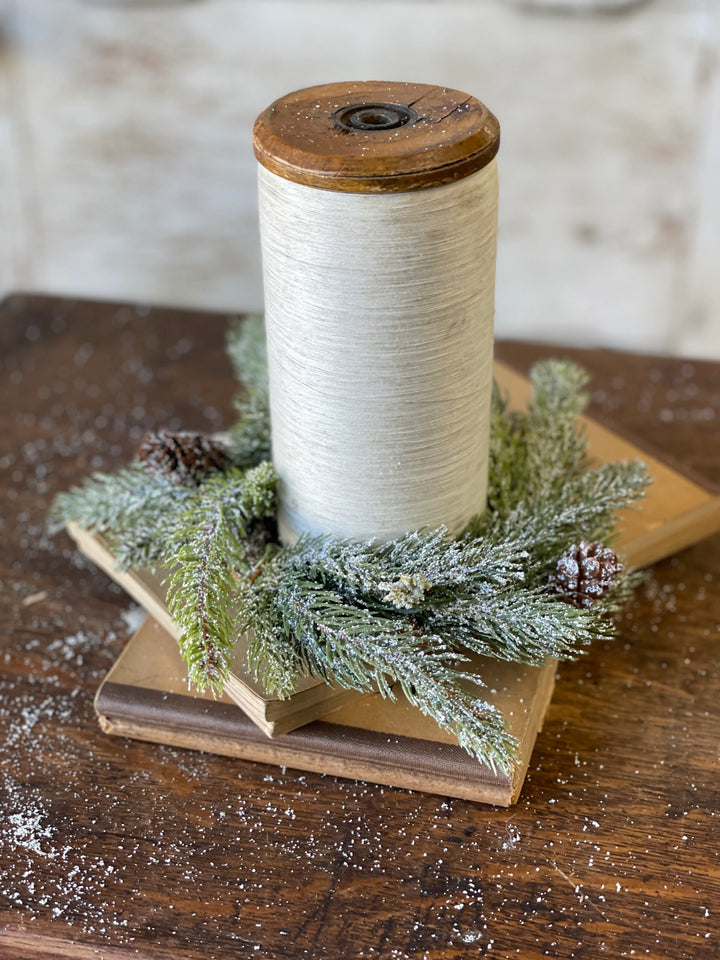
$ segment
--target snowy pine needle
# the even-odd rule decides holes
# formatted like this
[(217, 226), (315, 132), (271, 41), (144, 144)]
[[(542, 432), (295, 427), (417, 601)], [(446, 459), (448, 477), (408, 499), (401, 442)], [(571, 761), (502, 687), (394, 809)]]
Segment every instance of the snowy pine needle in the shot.
[(235, 400), (235, 408), (238, 419), (230, 431), (231, 449), (235, 462), (244, 466), (253, 466), (270, 458), (271, 439), (270, 434), (268, 381), (264, 323), (262, 316), (252, 315), (230, 327), (227, 340), (227, 350), (237, 377), (244, 386), (244, 393)]
[(249, 596), (242, 598), (243, 625), (254, 630), (254, 639), (249, 652), (251, 664), (264, 680), (270, 692), (289, 693), (284, 667), (287, 660), (293, 661), (296, 675), (311, 675), (342, 686), (368, 692), (376, 690), (384, 697), (396, 698), (394, 687), (399, 686), (408, 701), (456, 737), (462, 748), (494, 768), (508, 771), (517, 746), (497, 708), (478, 697), (472, 688), (482, 681), (461, 669), (468, 659), (453, 643), (422, 630), (415, 621), (379, 607), (372, 610), (361, 603), (351, 603), (336, 589), (305, 579), (299, 570), (290, 571), (277, 556), (271, 570), (259, 585), (252, 602)]
[(52, 507), (51, 518), (57, 530), (72, 520), (88, 531), (102, 534), (112, 549), (119, 567), (124, 568), (153, 566), (159, 561), (163, 551), (164, 531), (192, 497), (192, 491), (165, 478), (148, 474), (137, 462), (112, 474), (96, 473), (80, 486), (59, 494)]
[(210, 687), (214, 692), (221, 693), (229, 671), (236, 635), (231, 601), (236, 591), (236, 578), (250, 575), (260, 558), (252, 555), (249, 536), (252, 522), (273, 516), (275, 509), (275, 475), (270, 464), (262, 464), (244, 474), (236, 469), (208, 480), (204, 485), (202, 495), (194, 498), (166, 534), (163, 549), (163, 565), (172, 571), (168, 579), (168, 609), (181, 630), (180, 647), (191, 682), (200, 688)]

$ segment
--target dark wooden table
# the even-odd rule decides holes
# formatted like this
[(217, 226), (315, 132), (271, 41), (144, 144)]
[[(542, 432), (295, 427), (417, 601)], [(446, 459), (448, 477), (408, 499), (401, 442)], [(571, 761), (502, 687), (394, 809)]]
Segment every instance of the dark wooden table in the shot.
[[(234, 386), (222, 346), (227, 317), (20, 295), (5, 302), (0, 314), (0, 538), (0, 958), (320, 958), (575, 957), (713, 958), (720, 955), (720, 848), (718, 770), (720, 731), (720, 537), (713, 537), (658, 566), (623, 618), (620, 639), (560, 668), (556, 693), (518, 806), (507, 810), (103, 736), (93, 716), (92, 693), (130, 635), (137, 612), (118, 588), (77, 555), (66, 535), (48, 536), (45, 517), (53, 495), (96, 469), (112, 469), (129, 459), (142, 432), (161, 425), (213, 430), (229, 423)], [(597, 351), (567, 351), (594, 374), (593, 414), (643, 437), (715, 482), (720, 481), (720, 365)], [(557, 349), (501, 344), (498, 356), (520, 367)]]

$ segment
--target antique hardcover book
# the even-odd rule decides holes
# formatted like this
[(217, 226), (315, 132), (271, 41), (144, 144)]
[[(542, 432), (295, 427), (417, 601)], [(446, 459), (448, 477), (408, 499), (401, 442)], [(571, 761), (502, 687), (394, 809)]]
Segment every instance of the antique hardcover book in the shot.
[(376, 695), (366, 696), (294, 731), (269, 739), (226, 695), (217, 700), (188, 691), (186, 673), (174, 638), (149, 617), (127, 646), (97, 692), (95, 706), (102, 728), (109, 733), (263, 762), (505, 805), (513, 803), (519, 792), (534, 743), (553, 690), (556, 662), (537, 668), (493, 660), (473, 664), (473, 668), (481, 671), (487, 686), (480, 694), (503, 710), (511, 729), (521, 742), (520, 763), (510, 776), (477, 763), (430, 719), (408, 704), (401, 694), (395, 702)]
[[(314, 721), (295, 729), (275, 725), (273, 740), (264, 735), (253, 715), (236, 709), (241, 696), (233, 683), (218, 700), (189, 690), (185, 671), (173, 634), (174, 627), (162, 602), (150, 602), (146, 588), (142, 599), (133, 574), (118, 574), (107, 551), (99, 554), (100, 543), (89, 544), (86, 535), (80, 537), (84, 550), (98, 562), (152, 614), (130, 642), (96, 694), (96, 710), (105, 732), (242, 758), (507, 806), (517, 800), (552, 693), (556, 666), (555, 660), (537, 668), (491, 660), (473, 663), (487, 685), (482, 695), (499, 706), (520, 743), (519, 763), (509, 775), (489, 769), (471, 758), (445, 733), (400, 697), (393, 702), (372, 694), (350, 703), (316, 702), (303, 716)], [(592, 458), (599, 461), (641, 458), (646, 462), (654, 479), (644, 501), (621, 519), (619, 549), (634, 567), (648, 566), (720, 529), (720, 496), (673, 465), (665, 462), (588, 418), (584, 421)], [(496, 361), (495, 377), (517, 407), (525, 404), (530, 388), (528, 380)], [(242, 676), (240, 659), (236, 676)]]

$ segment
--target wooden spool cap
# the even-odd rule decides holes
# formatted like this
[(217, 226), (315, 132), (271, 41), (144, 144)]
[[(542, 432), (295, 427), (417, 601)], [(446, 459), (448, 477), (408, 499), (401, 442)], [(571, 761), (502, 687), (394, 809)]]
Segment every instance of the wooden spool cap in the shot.
[(437, 186), (465, 178), (489, 164), (498, 152), (500, 133), (498, 120), (479, 100), (460, 91), (423, 84), (392, 82), (344, 82), (306, 88), (276, 100), (257, 120), (254, 129), (254, 147), (257, 160), (272, 173), (296, 183), (339, 192), (362, 193), (406, 192)]

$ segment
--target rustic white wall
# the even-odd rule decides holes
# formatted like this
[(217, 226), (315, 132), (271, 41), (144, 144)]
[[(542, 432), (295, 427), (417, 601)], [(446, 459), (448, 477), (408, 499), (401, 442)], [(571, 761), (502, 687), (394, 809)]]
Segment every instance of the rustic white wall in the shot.
[(720, 5), (714, 0), (654, 0), (620, 14), (576, 17), (540, 13), (504, 0), (363, 0), (208, 0), (176, 5), (99, 4), (80, 0), (0, 0), (0, 293), (16, 288), (237, 310), (260, 307), (262, 301), (251, 132), (253, 119), (272, 99), (298, 87), (340, 79), (417, 79), (467, 90), (485, 100), (502, 120), (501, 201), (497, 291), (498, 335), (720, 356), (720, 46)]

